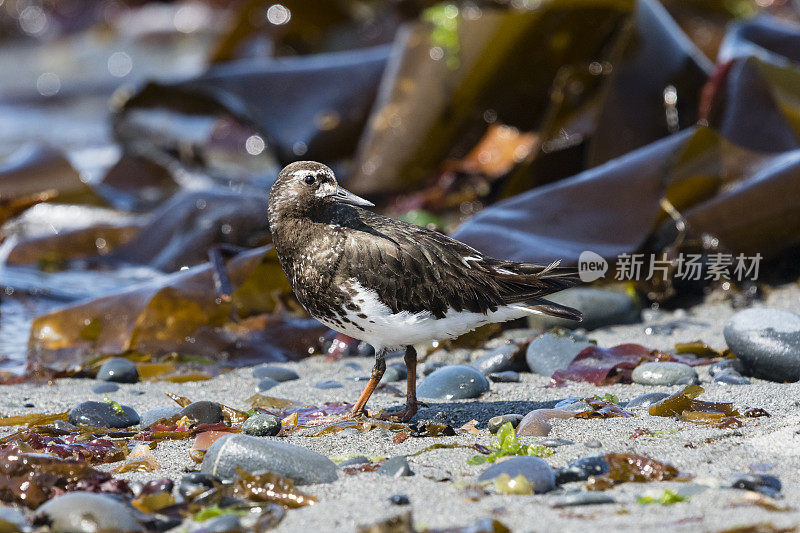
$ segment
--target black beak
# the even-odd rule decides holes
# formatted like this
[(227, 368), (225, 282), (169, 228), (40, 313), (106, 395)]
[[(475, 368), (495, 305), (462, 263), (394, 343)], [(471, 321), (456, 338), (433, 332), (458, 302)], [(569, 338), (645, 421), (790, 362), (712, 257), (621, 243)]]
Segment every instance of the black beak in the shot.
[(374, 204), (348, 191), (340, 186), (337, 186), (336, 191), (330, 196), (340, 203), (357, 206), (366, 207), (374, 207)]

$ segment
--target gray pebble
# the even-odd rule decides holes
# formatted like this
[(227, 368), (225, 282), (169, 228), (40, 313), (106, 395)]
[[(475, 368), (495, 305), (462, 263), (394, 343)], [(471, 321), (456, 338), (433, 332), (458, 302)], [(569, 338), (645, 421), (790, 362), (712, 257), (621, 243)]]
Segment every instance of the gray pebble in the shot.
[(780, 480), (775, 476), (768, 474), (756, 474), (746, 473), (735, 477), (731, 483), (731, 487), (737, 489), (741, 489), (753, 491), (761, 493), (771, 497), (777, 496), (782, 491), (782, 485)]
[(522, 355), (522, 348), (514, 344), (508, 344), (497, 348), (473, 362), (472, 365), (485, 375), (507, 371), (520, 371), (526, 369), (527, 366)]
[(555, 473), (556, 483), (560, 485), (566, 483), (586, 480), (591, 476), (596, 476), (604, 474), (609, 471), (609, 464), (603, 456), (591, 456), (578, 459), (570, 463), (566, 466), (558, 469)]
[(113, 408), (111, 403), (92, 401), (87, 401), (79, 404), (70, 411), (68, 417), (68, 421), (73, 424), (82, 424), (92, 426), (115, 428), (126, 428), (140, 423), (140, 417), (133, 408), (129, 406), (121, 405), (122, 411), (121, 413), (116, 412)]
[(390, 363), (387, 367), (383, 377), (383, 381), (388, 382), (393, 382), (405, 380), (407, 375), (407, 369), (405, 363)]
[(697, 378), (697, 373), (693, 368), (686, 364), (674, 362), (649, 362), (638, 365), (633, 371), (632, 376), (632, 380), (636, 383), (644, 385), (661, 386), (667, 386), (679, 384), (690, 384), (696, 382)]
[(447, 366), (447, 364), (443, 362), (430, 362), (422, 365), (422, 372), (423, 376), (427, 376), (440, 368)]
[(177, 406), (167, 406), (163, 407), (158, 407), (147, 411), (142, 414), (140, 422), (141, 427), (145, 428), (149, 427), (159, 420), (166, 418), (170, 418), (180, 412), (181, 408)]
[(494, 382), (514, 383), (520, 381), (520, 375), (518, 372), (511, 370), (499, 372), (493, 372), (488, 375), (489, 379)]
[(720, 373), (732, 371), (741, 374), (743, 371), (743, 366), (740, 360), (736, 359), (724, 359), (708, 366), (708, 373), (713, 377)]
[(738, 373), (731, 370), (732, 371), (717, 373), (713, 378), (713, 382), (725, 384), (730, 385), (748, 385), (752, 382)]
[(450, 400), (455, 399), (476, 398), (489, 389), (489, 383), (480, 371), (472, 367), (464, 365), (452, 365), (438, 369), (421, 381), (417, 389), (417, 393), (420, 398), (438, 398)]
[(253, 376), (258, 379), (265, 378), (270, 378), (278, 382), (285, 382), (299, 379), (299, 375), (293, 370), (277, 366), (269, 365), (262, 365), (253, 369)]
[(209, 401), (202, 400), (193, 402), (182, 409), (179, 413), (180, 416), (185, 416), (195, 421), (200, 424), (214, 424), (223, 421), (223, 415), (221, 407), (217, 403)]
[(529, 345), (526, 352), (526, 361), (531, 371), (543, 376), (550, 377), (555, 371), (565, 369), (582, 350), (593, 345), (584, 341), (578, 341), (568, 336), (560, 336), (549, 332), (543, 334), (532, 341)]
[(615, 503), (614, 498), (610, 495), (603, 492), (594, 492), (582, 491), (561, 496), (553, 499), (551, 502), (552, 507), (558, 508), (567, 507), (588, 505), (607, 504)]
[(259, 392), (263, 392), (268, 390), (280, 384), (280, 382), (272, 378), (268, 377), (262, 377), (256, 385), (256, 390)]
[(625, 406), (626, 409), (641, 408), (647, 408), (669, 396), (669, 393), (658, 392), (654, 392), (639, 396), (628, 402)]
[(329, 483), (337, 479), (336, 465), (325, 456), (303, 447), (276, 440), (241, 434), (233, 434), (224, 436), (213, 443), (204, 456), (200, 472), (214, 475), (224, 479), (233, 479), (238, 465), (251, 473), (261, 473), (269, 471), (291, 479), (297, 484)]
[(103, 363), (98, 372), (96, 378), (100, 380), (122, 383), (135, 383), (139, 381), (139, 375), (135, 363), (125, 358), (113, 357)]
[(320, 389), (333, 389), (342, 388), (343, 386), (342, 384), (336, 381), (332, 380), (326, 380), (315, 383), (314, 387)]
[(263, 437), (268, 436), (276, 436), (280, 431), (282, 426), (279, 418), (273, 415), (262, 413), (258, 413), (249, 417), (242, 425), (241, 430), (244, 434)]
[(566, 446), (576, 444), (572, 441), (567, 439), (559, 438), (549, 438), (541, 440), (538, 444), (552, 448), (554, 448), (562, 446)]
[(120, 386), (115, 383), (111, 382), (105, 382), (96, 385), (91, 389), (93, 393), (99, 394), (103, 394), (117, 392)]
[(535, 493), (545, 493), (555, 489), (555, 479), (553, 470), (544, 460), (538, 457), (528, 456), (516, 456), (493, 464), (481, 473), (478, 478), (478, 482), (489, 481), (503, 474), (508, 474), (512, 479), (522, 474), (531, 485)]
[(637, 302), (625, 293), (593, 288), (577, 287), (548, 296), (548, 300), (580, 310), (583, 314), (583, 320), (579, 323), (575, 321), (558, 318), (546, 315), (531, 315), (528, 319), (529, 325), (534, 328), (547, 329), (558, 326), (568, 328), (581, 327), (589, 330), (612, 325), (636, 323), (640, 321), (641, 312)]
[(599, 440), (593, 439), (585, 442), (584, 445), (588, 448), (602, 448), (602, 444)]
[(48, 501), (40, 506), (36, 511), (36, 515), (43, 518), (50, 523), (50, 530), (55, 533), (92, 533), (96, 531), (136, 532), (145, 530), (136, 518), (136, 510), (113, 496), (84, 492), (71, 492)]
[(405, 477), (414, 475), (409, 464), (404, 456), (392, 456), (383, 465), (376, 470), (377, 473), (393, 477)]
[(339, 468), (367, 463), (371, 462), (368, 457), (362, 455), (349, 458), (342, 462), (338, 466)]
[(794, 382), (800, 380), (800, 315), (784, 311), (761, 308), (752, 308), (736, 313), (725, 326), (723, 331), (726, 342), (731, 350), (741, 361), (746, 375), (779, 382)]
[(489, 420), (487, 424), (487, 428), (491, 434), (496, 434), (499, 429), (509, 421), (515, 429), (524, 417), (524, 415), (513, 413), (511, 414), (506, 414), (494, 417)]

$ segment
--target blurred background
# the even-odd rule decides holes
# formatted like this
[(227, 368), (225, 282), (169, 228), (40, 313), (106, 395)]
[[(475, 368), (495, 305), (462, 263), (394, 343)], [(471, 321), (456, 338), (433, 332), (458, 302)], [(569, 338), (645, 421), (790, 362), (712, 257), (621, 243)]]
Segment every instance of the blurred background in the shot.
[[(412, 0), (185, 1), (0, 0), (0, 286), (0, 375), (6, 381), (90, 371), (111, 354), (154, 363), (151, 371), (189, 380), (227, 366), (357, 349), (306, 316), (293, 299), (270, 245), (265, 199), (281, 166), (304, 158), (330, 164), (345, 187), (375, 202), (383, 213), (446, 232), (489, 254), (509, 259), (575, 265), (588, 250), (611, 264), (602, 284), (612, 282), (620, 255), (641, 253), (667, 261), (664, 275), (617, 283), (646, 306), (681, 305), (715, 293), (744, 307), (772, 284), (798, 278), (800, 227), (800, 3), (787, 0), (516, 0), (444, 2)], [(678, 255), (694, 253), (706, 262), (717, 254), (763, 258), (758, 279), (678, 279)]]

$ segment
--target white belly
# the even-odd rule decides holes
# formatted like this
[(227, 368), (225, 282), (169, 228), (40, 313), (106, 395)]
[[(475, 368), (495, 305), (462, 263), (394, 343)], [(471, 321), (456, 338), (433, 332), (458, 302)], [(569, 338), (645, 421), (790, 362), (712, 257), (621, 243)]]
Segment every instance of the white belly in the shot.
[[(355, 279), (350, 279), (351, 287), (357, 291), (355, 298), (360, 307), (359, 311), (347, 311), (345, 318), (351, 322), (340, 325), (321, 320), (327, 326), (346, 335), (367, 342), (377, 349), (381, 348), (394, 349), (413, 344), (435, 340), (452, 339), (486, 324), (511, 320), (531, 314), (532, 310), (512, 305), (499, 308), (495, 311), (484, 314), (465, 311), (448, 311), (443, 318), (437, 318), (427, 311), (412, 313), (405, 311), (398, 313), (392, 313), (389, 307), (379, 300), (375, 292), (360, 285)], [(360, 318), (357, 314), (364, 314), (368, 318)]]

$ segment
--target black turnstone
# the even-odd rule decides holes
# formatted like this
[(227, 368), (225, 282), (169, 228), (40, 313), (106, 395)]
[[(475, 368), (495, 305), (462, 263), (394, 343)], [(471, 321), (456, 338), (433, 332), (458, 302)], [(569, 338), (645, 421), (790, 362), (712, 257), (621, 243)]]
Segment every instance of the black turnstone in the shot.
[(417, 412), (415, 343), (454, 338), (485, 324), (506, 321), (537, 313), (578, 320), (582, 317), (579, 311), (544, 300), (543, 296), (579, 284), (574, 271), (560, 268), (555, 263), (545, 266), (493, 259), (460, 242), (434, 231), (377, 214), (364, 208), (374, 205), (340, 187), (331, 169), (317, 162), (303, 161), (290, 164), (281, 171), (270, 192), (268, 210), (273, 242), (284, 270), (299, 301), (311, 315), (330, 328), (370, 344), (375, 348), (376, 361), (368, 384), (352, 410), (356, 414), (363, 413), (366, 402), (378, 384), (385, 369), (384, 357), (387, 351), (404, 347), (407, 370), (407, 406), (395, 416), (406, 421)]

